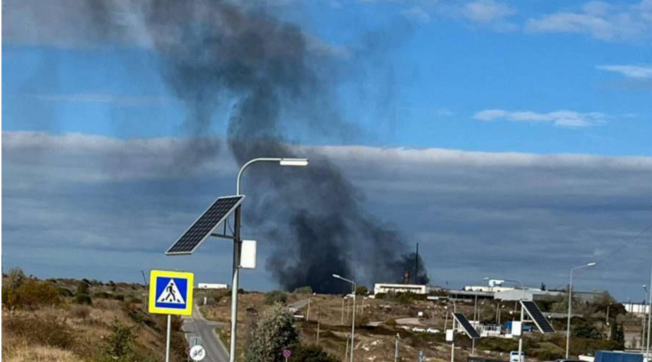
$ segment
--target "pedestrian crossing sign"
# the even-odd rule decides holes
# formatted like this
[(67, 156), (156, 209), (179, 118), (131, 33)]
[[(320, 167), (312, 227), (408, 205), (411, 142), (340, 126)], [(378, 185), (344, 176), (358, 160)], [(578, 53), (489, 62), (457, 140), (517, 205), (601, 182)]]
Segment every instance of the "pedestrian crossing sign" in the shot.
[(194, 277), (193, 273), (152, 270), (150, 274), (149, 309), (149, 313), (180, 315), (192, 315), (193, 281)]

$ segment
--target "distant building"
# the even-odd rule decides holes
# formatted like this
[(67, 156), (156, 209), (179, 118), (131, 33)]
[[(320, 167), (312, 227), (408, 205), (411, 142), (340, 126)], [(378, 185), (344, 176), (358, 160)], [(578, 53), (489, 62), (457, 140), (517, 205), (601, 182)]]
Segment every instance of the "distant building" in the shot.
[(651, 306), (640, 303), (622, 303), (625, 309), (628, 313), (641, 314), (647, 314), (649, 311), (650, 307)]
[(228, 289), (228, 285), (226, 284), (206, 283), (198, 283), (198, 289)]
[(409, 292), (417, 294), (428, 294), (430, 290), (429, 286), (424, 285), (408, 284), (397, 284), (379, 283), (375, 283), (374, 286), (374, 294), (381, 294), (394, 292), (395, 293), (404, 293)]

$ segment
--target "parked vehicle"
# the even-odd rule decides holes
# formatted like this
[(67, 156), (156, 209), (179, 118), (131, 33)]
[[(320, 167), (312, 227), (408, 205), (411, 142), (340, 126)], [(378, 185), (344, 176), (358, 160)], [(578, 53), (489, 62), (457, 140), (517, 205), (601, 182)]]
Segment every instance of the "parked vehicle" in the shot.
[(510, 353), (510, 362), (525, 362), (525, 353), (523, 352), (521, 352), (520, 357), (519, 359), (519, 352), (517, 351), (513, 351), (511, 352)]
[(422, 333), (426, 332), (426, 329), (417, 327), (415, 327), (411, 330), (414, 332), (418, 333)]
[(433, 328), (429, 328), (425, 331), (428, 333), (435, 334), (440, 333), (440, 330)]

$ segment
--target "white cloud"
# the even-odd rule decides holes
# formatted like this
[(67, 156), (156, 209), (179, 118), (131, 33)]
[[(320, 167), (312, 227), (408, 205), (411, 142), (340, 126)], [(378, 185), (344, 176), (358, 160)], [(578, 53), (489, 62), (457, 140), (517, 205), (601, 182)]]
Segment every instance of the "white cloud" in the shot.
[(516, 12), (506, 4), (500, 3), (493, 0), (478, 0), (467, 4), (464, 6), (463, 13), (465, 17), (475, 22), (487, 23), (500, 21)]
[(607, 41), (635, 41), (645, 39), (649, 39), (652, 32), (652, 7), (649, 0), (644, 0), (637, 4), (617, 6), (602, 2), (596, 1), (585, 3), (583, 7), (576, 11), (562, 11), (527, 20), (525, 28), (527, 32), (536, 33), (573, 33), (586, 34), (597, 39)]
[(549, 123), (560, 127), (577, 128), (594, 126), (604, 124), (609, 117), (605, 114), (598, 112), (582, 113), (566, 110), (562, 110), (546, 113), (540, 113), (529, 111), (509, 111), (498, 109), (489, 109), (475, 113), (473, 118), (477, 120), (486, 121), (505, 120), (515, 122), (544, 123)]
[(431, 16), (419, 6), (414, 6), (414, 7), (407, 9), (401, 11), (401, 15), (411, 20), (417, 21), (419, 22), (426, 23), (430, 22), (431, 18)]
[(652, 66), (625, 65), (603, 65), (601, 66), (597, 66), (597, 69), (607, 71), (618, 73), (626, 77), (639, 80), (644, 79), (652, 79)]
[(99, 103), (114, 104), (120, 106), (159, 106), (164, 104), (177, 102), (177, 100), (173, 98), (148, 96), (120, 96), (108, 94), (94, 93), (78, 93), (74, 94), (41, 94), (27, 95), (40, 100), (54, 102), (92, 103)]

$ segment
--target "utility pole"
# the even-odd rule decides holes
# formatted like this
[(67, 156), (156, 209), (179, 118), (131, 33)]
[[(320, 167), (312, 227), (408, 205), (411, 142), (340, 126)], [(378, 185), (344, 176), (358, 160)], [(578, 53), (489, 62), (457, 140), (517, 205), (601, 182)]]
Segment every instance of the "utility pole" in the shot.
[(646, 360), (650, 362), (650, 335), (652, 331), (652, 271), (651, 273), (651, 277), (649, 295), (650, 306), (648, 306), (647, 314), (648, 316), (648, 327), (647, 325), (648, 332), (646, 346)]
[(149, 288), (147, 280), (145, 275), (144, 270), (141, 270), (141, 273), (143, 277), (144, 283), (147, 291), (148, 289), (149, 291)]
[(318, 305), (317, 318), (317, 323), (318, 323), (317, 327), (317, 331), (316, 344), (319, 345), (320, 329), (320, 308)]
[(415, 265), (414, 280), (414, 284), (418, 284), (418, 269), (419, 251), (419, 243), (416, 243), (416, 250)]

